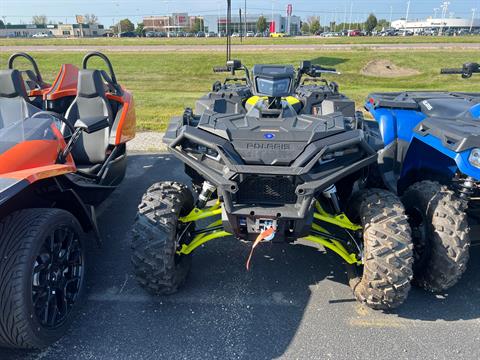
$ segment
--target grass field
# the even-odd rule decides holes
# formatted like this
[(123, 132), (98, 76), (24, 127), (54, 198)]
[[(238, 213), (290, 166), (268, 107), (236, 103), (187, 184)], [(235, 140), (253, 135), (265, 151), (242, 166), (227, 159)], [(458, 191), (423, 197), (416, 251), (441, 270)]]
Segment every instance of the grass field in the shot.
[[(457, 76), (439, 75), (440, 67), (459, 67), (463, 62), (480, 60), (478, 51), (397, 51), (379, 52), (359, 50), (357, 51), (304, 52), (275, 53), (271, 51), (259, 54), (247, 53), (234, 53), (235, 57), (241, 59), (250, 66), (256, 63), (266, 63), (297, 64), (302, 60), (311, 60), (315, 63), (335, 67), (342, 72), (341, 76), (328, 76), (339, 83), (341, 91), (355, 100), (360, 108), (368, 93), (375, 91), (394, 91), (410, 89), (479, 91), (479, 78), (464, 80)], [(215, 65), (224, 65), (224, 53), (190, 53), (186, 54), (164, 53), (115, 53), (110, 55), (120, 83), (134, 92), (136, 102), (138, 127), (143, 130), (164, 130), (168, 119), (175, 114), (181, 114), (184, 107), (194, 105), (195, 99), (210, 89), (213, 81), (222, 79), (223, 74), (213, 74), (211, 69)], [(420, 71), (419, 75), (395, 79), (365, 76), (360, 74), (360, 70), (370, 61), (376, 59), (387, 59), (400, 66), (412, 68)], [(62, 63), (80, 64), (83, 54), (79, 53), (32, 53), (36, 58), (45, 79), (51, 82)], [(8, 54), (2, 53), (0, 57), (0, 68), (5, 68)]]
[[(243, 44), (250, 45), (276, 45), (299, 44), (389, 44), (412, 43), (476, 43), (480, 42), (480, 36), (437, 37), (427, 36), (414, 36), (410, 37), (344, 37), (334, 38), (312, 37), (278, 38), (247, 38), (243, 39)], [(225, 38), (89, 38), (80, 39), (76, 38), (56, 39), (57, 38), (48, 39), (17, 39), (14, 38), (10, 39), (0, 39), (0, 46), (57, 45), (67, 46), (90, 45), (102, 46), (155, 45), (220, 45), (225, 44)], [(240, 38), (232, 38), (233, 44), (240, 44)]]

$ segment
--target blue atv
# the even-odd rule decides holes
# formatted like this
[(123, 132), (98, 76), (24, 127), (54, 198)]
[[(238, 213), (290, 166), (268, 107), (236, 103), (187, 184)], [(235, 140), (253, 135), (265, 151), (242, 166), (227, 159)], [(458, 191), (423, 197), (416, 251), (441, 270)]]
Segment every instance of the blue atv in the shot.
[[(375, 122), (363, 122), (374, 131), (378, 131), (384, 143), (378, 159), (378, 173), (371, 176), (374, 181), (401, 195), (410, 221), (414, 243), (414, 282), (425, 289), (435, 292), (446, 290), (456, 284), (465, 270), (469, 258), (470, 238), (470, 227), (479, 222), (480, 166), (480, 93), (438, 92), (408, 92), (370, 94), (364, 107), (374, 116)], [(460, 69), (443, 69), (442, 74), (461, 74), (463, 78), (469, 78), (475, 73), (480, 73), (480, 64), (470, 63), (465, 65)]]

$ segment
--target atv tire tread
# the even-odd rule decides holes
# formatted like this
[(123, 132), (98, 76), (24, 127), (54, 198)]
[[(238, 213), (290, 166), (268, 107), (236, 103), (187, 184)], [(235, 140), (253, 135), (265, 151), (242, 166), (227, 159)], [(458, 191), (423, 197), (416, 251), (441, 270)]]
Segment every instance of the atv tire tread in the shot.
[(191, 260), (190, 256), (182, 255), (180, 260), (176, 262), (176, 241), (178, 217), (186, 215), (194, 208), (194, 201), (192, 193), (185, 185), (174, 182), (164, 182), (152, 185), (144, 195), (138, 211), (132, 231), (132, 255), (131, 259), (136, 278), (140, 285), (149, 292), (155, 295), (167, 295), (175, 293), (184, 283), (189, 272)]
[(407, 208), (413, 202), (420, 205), (427, 213), (427, 222), (432, 225), (429, 226), (430, 244), (430, 255), (426, 265), (414, 275), (414, 283), (431, 292), (439, 292), (449, 289), (457, 283), (467, 268), (469, 257), (470, 240), (468, 220), (466, 210), (468, 204), (457, 196), (455, 192), (437, 182), (431, 181), (421, 181), (410, 186), (403, 195), (403, 201)]
[(376, 310), (389, 310), (397, 307), (405, 301), (408, 295), (413, 274), (412, 266), (413, 262), (413, 245), (411, 239), (411, 233), (403, 205), (397, 196), (385, 190), (377, 189), (371, 189), (355, 194), (351, 203), (352, 214), (356, 214), (364, 227), (364, 263), (362, 276), (351, 279), (350, 283), (356, 297), (359, 301)]

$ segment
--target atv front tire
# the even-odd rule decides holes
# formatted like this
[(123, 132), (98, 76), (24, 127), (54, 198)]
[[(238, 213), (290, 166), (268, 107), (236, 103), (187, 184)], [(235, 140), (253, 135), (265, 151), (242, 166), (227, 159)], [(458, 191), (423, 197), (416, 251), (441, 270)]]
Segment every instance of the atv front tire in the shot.
[[(133, 227), (132, 255), (131, 260), (133, 265), (136, 278), (140, 285), (149, 292), (155, 295), (167, 295), (175, 293), (184, 283), (190, 270), (191, 262), (190, 256), (176, 254), (181, 242), (190, 240), (194, 226), (193, 222), (187, 225), (179, 223), (178, 218), (186, 215), (192, 211), (194, 206), (194, 200), (191, 191), (184, 185), (174, 182), (164, 182), (155, 184), (149, 188), (143, 197)], [(182, 239), (178, 238), (183, 234)]]
[(363, 237), (364, 242), (363, 257), (363, 274), (359, 276), (353, 276), (350, 280), (350, 284), (358, 301), (376, 310), (386, 310), (396, 308), (406, 300), (411, 286), (410, 284), (413, 274), (412, 266), (413, 260), (411, 233), (403, 205), (397, 196), (385, 190), (372, 189), (353, 195), (349, 212), (354, 220), (360, 221), (364, 228)]
[(27, 209), (10, 214), (0, 222), (0, 347), (31, 349), (32, 348), (43, 348), (53, 343), (65, 334), (83, 297), (85, 272), (85, 250), (82, 230), (76, 218), (68, 212), (58, 209)]
[(414, 251), (414, 283), (432, 292), (440, 292), (448, 289), (457, 283), (466, 269), (469, 258), (470, 237), (466, 211), (467, 203), (458, 198), (454, 192), (446, 187), (432, 181), (423, 181), (414, 184), (407, 189), (402, 198), (413, 231)]

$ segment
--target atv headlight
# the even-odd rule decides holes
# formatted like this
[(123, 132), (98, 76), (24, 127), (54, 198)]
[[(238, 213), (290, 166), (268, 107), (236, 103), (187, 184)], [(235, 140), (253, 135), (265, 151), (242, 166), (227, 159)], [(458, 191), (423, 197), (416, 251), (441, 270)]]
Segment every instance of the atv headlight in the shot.
[(476, 148), (474, 149), (473, 149), (469, 157), (469, 163), (473, 166), (480, 169), (480, 148)]

